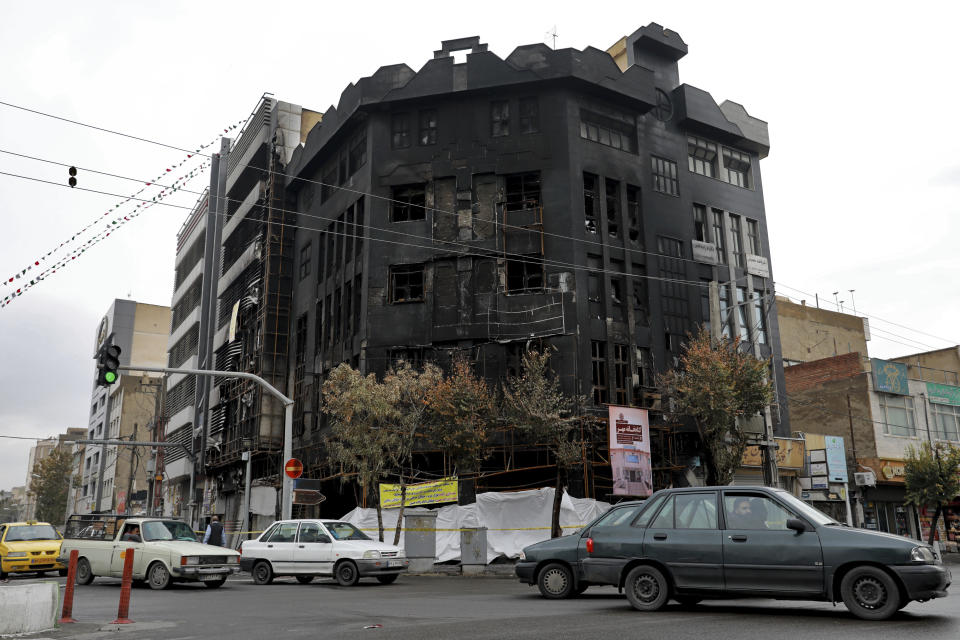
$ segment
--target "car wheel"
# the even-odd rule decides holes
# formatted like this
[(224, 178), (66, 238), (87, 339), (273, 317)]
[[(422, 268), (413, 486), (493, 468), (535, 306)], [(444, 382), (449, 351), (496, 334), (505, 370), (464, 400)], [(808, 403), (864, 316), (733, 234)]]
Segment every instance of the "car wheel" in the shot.
[(80, 558), (77, 564), (75, 580), (77, 585), (88, 585), (93, 581), (94, 577), (89, 562), (86, 558)]
[(840, 593), (846, 608), (857, 617), (868, 620), (884, 620), (894, 614), (900, 607), (901, 600), (898, 587), (894, 580), (886, 573), (878, 568), (870, 566), (861, 566), (853, 569), (846, 574), (841, 582)]
[(337, 581), (340, 586), (352, 586), (356, 585), (359, 579), (358, 571), (356, 566), (353, 562), (349, 561), (344, 561), (335, 569), (335, 576)]
[(678, 596), (674, 598), (681, 606), (690, 607), (694, 606), (698, 604), (702, 601), (702, 598), (693, 596)]
[(669, 588), (665, 577), (657, 568), (647, 565), (640, 565), (631, 570), (626, 579), (624, 586), (628, 600), (635, 609), (642, 611), (655, 611), (661, 609), (666, 603), (669, 597)]
[(262, 560), (253, 565), (252, 574), (253, 582), (258, 585), (265, 585), (269, 584), (273, 581), (274, 575), (272, 568), (269, 562)]
[(390, 574), (388, 575), (383, 575), (377, 576), (377, 580), (382, 584), (386, 585), (391, 584), (397, 580), (399, 574)]
[(301, 584), (308, 584), (312, 582), (315, 576), (312, 575), (297, 575), (296, 580)]
[(58, 575), (61, 577), (67, 577), (70, 570), (66, 569), (61, 569), (59, 570), (58, 571)]
[(214, 581), (205, 581), (204, 584), (207, 588), (214, 589), (221, 587), (225, 583), (227, 578), (224, 577)]
[(573, 577), (569, 568), (563, 564), (557, 563), (552, 563), (545, 566), (539, 573), (537, 579), (537, 585), (542, 596), (548, 599), (562, 599), (570, 597), (573, 592)]
[(164, 565), (160, 562), (155, 562), (148, 570), (148, 582), (151, 589), (158, 590), (163, 590), (168, 588), (172, 582), (170, 573)]

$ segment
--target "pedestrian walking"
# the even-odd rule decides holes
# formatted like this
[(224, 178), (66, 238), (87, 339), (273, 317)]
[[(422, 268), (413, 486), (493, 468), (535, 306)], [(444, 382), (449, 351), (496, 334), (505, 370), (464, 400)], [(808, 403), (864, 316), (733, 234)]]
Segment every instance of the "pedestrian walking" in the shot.
[(208, 544), (216, 546), (225, 546), (225, 538), (222, 525), (220, 524), (218, 516), (213, 515), (206, 529), (203, 541), (204, 544)]

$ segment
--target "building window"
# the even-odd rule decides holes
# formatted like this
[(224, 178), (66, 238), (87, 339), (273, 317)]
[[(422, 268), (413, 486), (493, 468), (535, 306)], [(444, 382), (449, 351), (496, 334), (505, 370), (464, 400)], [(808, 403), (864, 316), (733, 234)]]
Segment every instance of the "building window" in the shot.
[(505, 180), (505, 205), (506, 211), (518, 211), (539, 208), (541, 200), (540, 172), (531, 172), (529, 173), (506, 175)]
[(668, 195), (679, 196), (679, 190), (677, 174), (677, 166), (675, 162), (655, 156), (651, 156), (654, 185), (654, 190)]
[(581, 109), (580, 133), (581, 137), (610, 147), (632, 153), (636, 153), (637, 146), (636, 137), (636, 126), (634, 118), (628, 114), (607, 110), (606, 114), (584, 109)]
[(315, 340), (314, 338), (315, 353), (320, 354), (323, 349), (323, 343), (324, 313), (324, 309), (322, 300), (318, 300), (316, 304), (315, 313)]
[(423, 110), (419, 112), (419, 135), (418, 139), (421, 146), (436, 144), (437, 140), (437, 111), (433, 109)]
[(748, 250), (750, 254), (759, 256), (762, 255), (759, 232), (759, 225), (757, 220), (747, 219), (747, 230)]
[(538, 98), (534, 97), (521, 98), (519, 102), (519, 132), (522, 134), (535, 133), (539, 132), (539, 105)]
[(366, 133), (364, 132), (354, 138), (349, 151), (349, 174), (351, 175), (366, 163), (367, 146), (366, 141)]
[(724, 221), (724, 213), (721, 209), (711, 208), (712, 222), (712, 236), (717, 249), (717, 258), (718, 264), (727, 264), (725, 244)]
[(345, 230), (345, 214), (341, 214), (337, 219), (335, 225), (335, 232), (337, 240), (336, 247), (336, 259), (335, 266), (339, 269), (344, 263)]
[(352, 204), (345, 213), (345, 218), (344, 241), (345, 246), (344, 257), (344, 262), (350, 261), (353, 257), (354, 225), (354, 207)]
[(300, 250), (299, 273), (299, 279), (302, 280), (309, 276), (311, 268), (312, 244), (313, 243), (309, 242)]
[(652, 360), (649, 348), (638, 347), (635, 351), (636, 363), (636, 383), (634, 386), (634, 404), (638, 406), (643, 406), (643, 396), (645, 388), (656, 388), (655, 376), (652, 369)]
[(681, 341), (687, 332), (690, 315), (688, 293), (685, 282), (686, 274), (682, 241), (660, 235), (658, 239), (659, 263), (660, 287), (666, 348), (678, 355), (681, 345)]
[(731, 252), (734, 258), (736, 267), (744, 267), (745, 261), (741, 233), (741, 223), (740, 216), (731, 214), (729, 217), (730, 227)]
[(403, 222), (421, 220), (425, 220), (425, 184), (393, 187), (392, 191), (391, 216), (391, 222)]
[(748, 320), (747, 297), (747, 289), (743, 287), (736, 287), (737, 316), (739, 325), (739, 336), (742, 343), (746, 343), (750, 341), (750, 329)]
[(395, 370), (401, 369), (404, 365), (408, 365), (414, 369), (419, 369), (423, 366), (424, 358), (424, 353), (423, 348), (413, 347), (404, 347), (400, 348), (392, 348), (388, 350), (388, 359), (390, 367)]
[(491, 102), (491, 135), (494, 137), (509, 136), (509, 101), (503, 100), (501, 101), (495, 101)]
[(606, 203), (607, 231), (610, 236), (615, 238), (619, 236), (620, 204), (620, 199), (619, 182), (614, 180), (606, 179), (605, 184)]
[(507, 293), (529, 293), (543, 290), (544, 284), (544, 266), (542, 257), (531, 256), (517, 259), (507, 259), (506, 264), (506, 281)]
[(642, 244), (642, 225), (640, 197), (641, 192), (639, 188), (631, 185), (627, 185), (627, 204), (628, 234), (631, 241)]
[(931, 403), (936, 431), (934, 436), (938, 439), (953, 441), (960, 441), (960, 407), (956, 406)]
[(615, 344), (614, 360), (615, 382), (615, 403), (621, 405), (627, 405), (629, 401), (628, 398), (628, 381), (630, 378), (629, 370), (630, 372), (628, 349), (628, 345), (624, 344)]
[(353, 326), (353, 320), (352, 305), (353, 301), (352, 286), (352, 281), (347, 281), (344, 285), (342, 302), (343, 308), (343, 316), (344, 336), (347, 340), (356, 332)]
[(706, 206), (694, 203), (693, 207), (694, 219), (694, 238), (699, 241), (707, 243), (710, 242), (709, 237), (709, 228), (707, 220)]
[(362, 311), (362, 274), (357, 274), (354, 279), (354, 301), (353, 305), (354, 311), (354, 318), (353, 325), (355, 333), (360, 333), (361, 329)]
[(321, 189), (320, 193), (321, 199), (321, 203), (327, 202), (332, 196), (336, 189), (337, 173), (336, 166), (332, 165), (323, 175), (321, 181)]
[(407, 265), (395, 265), (390, 267), (389, 303), (422, 302), (424, 298), (423, 290), (424, 274), (424, 264), (409, 264)]
[(391, 123), (391, 145), (393, 149), (401, 149), (410, 147), (410, 133), (409, 114), (405, 113), (392, 114)]
[(598, 405), (608, 403), (609, 399), (608, 394), (606, 359), (606, 343), (602, 341), (591, 341), (592, 388), (594, 404)]
[(689, 171), (712, 178), (716, 177), (717, 151), (717, 144), (692, 136), (688, 136), (688, 165)]
[(754, 290), (752, 295), (754, 322), (754, 329), (758, 344), (764, 345), (767, 344), (767, 332), (765, 308), (763, 297), (760, 291)]
[(912, 437), (916, 437), (916, 430), (913, 399), (911, 397), (880, 393), (879, 397), (881, 410), (884, 417), (884, 433), (891, 435)]
[(710, 283), (710, 279), (701, 279), (700, 296), (700, 302), (701, 324), (703, 329), (709, 334), (711, 329), (711, 314), (709, 289)]
[(334, 345), (339, 342), (341, 338), (342, 318), (342, 293), (339, 287), (334, 291), (333, 303), (334, 307), (333, 324), (333, 343)]
[(592, 234), (596, 234), (598, 227), (599, 207), (598, 176), (584, 172), (583, 176), (584, 190), (584, 205), (585, 227), (587, 231)]
[(751, 188), (750, 171), (751, 163), (749, 155), (724, 147), (722, 152), (723, 158), (723, 177), (729, 183), (742, 188)]

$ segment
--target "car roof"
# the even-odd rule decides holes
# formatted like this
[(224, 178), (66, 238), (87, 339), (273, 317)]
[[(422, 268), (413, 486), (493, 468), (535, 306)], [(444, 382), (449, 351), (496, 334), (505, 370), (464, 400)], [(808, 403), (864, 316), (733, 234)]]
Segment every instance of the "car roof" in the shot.
[(44, 525), (53, 526), (50, 523), (38, 521), (27, 521), (25, 522), (16, 522), (0, 523), (0, 526), (29, 526)]
[(724, 485), (721, 486), (676, 487), (659, 490), (657, 493), (666, 492), (673, 493), (696, 492), (701, 492), (707, 490), (746, 491), (781, 492), (785, 491), (777, 487), (772, 487), (757, 485)]

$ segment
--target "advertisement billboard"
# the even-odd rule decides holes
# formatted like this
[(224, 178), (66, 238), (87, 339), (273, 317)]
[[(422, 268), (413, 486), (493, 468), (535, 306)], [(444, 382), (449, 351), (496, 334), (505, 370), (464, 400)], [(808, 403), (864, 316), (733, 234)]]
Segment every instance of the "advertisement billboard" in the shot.
[(645, 497), (652, 494), (652, 472), (650, 456), (649, 427), (649, 419), (647, 410), (625, 407), (609, 406), (609, 439), (610, 457), (613, 479), (613, 494), (620, 495)]

